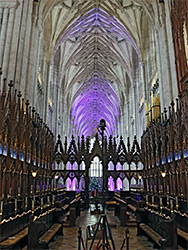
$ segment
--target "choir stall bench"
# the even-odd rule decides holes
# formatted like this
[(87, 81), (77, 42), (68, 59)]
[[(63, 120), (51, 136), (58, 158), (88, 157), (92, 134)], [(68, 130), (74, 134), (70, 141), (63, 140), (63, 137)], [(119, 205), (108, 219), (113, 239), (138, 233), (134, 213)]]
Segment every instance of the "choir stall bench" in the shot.
[(53, 240), (55, 235), (63, 235), (63, 226), (61, 221), (59, 221), (59, 217), (55, 208), (54, 208), (50, 210), (33, 219), (30, 224), (29, 228), (28, 239), (28, 250), (35, 249), (44, 249), (49, 248), (49, 243)]
[(3, 220), (0, 224), (0, 249), (19, 249), (23, 247), (27, 244), (28, 229), (30, 214), (31, 216), (31, 209), (30, 211), (22, 213), (21, 215), (18, 215), (13, 218), (11, 217), (7, 220)]
[(177, 227), (175, 221), (158, 213), (158, 212), (150, 210), (151, 209), (138, 209), (136, 210), (137, 220), (137, 235), (141, 235), (144, 234), (148, 236), (148, 238), (154, 242), (154, 248), (161, 249), (171, 250), (172, 249), (176, 250), (177, 248)]

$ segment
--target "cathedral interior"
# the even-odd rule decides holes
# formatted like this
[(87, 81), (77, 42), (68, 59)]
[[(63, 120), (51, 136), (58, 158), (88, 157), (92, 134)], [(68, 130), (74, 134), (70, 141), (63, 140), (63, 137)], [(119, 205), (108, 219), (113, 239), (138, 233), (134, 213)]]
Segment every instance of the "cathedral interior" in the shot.
[(24, 249), (101, 250), (130, 250), (163, 249), (167, 250), (188, 249), (188, 20), (188, 0), (0, 0), (0, 249)]

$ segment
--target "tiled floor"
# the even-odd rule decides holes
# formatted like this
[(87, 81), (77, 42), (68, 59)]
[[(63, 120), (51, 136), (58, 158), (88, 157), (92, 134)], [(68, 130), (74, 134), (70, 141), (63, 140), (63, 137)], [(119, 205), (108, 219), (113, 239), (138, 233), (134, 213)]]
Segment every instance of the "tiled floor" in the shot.
[[(91, 215), (89, 210), (87, 211), (81, 212), (81, 216), (77, 219), (76, 227), (72, 228), (64, 228), (64, 236), (58, 236), (56, 237), (56, 241), (51, 245), (50, 249), (69, 250), (79, 249), (78, 248), (78, 228), (81, 227), (82, 229), (82, 235), (84, 240), (84, 244), (86, 244), (86, 229), (88, 225), (92, 225), (98, 222), (99, 218), (102, 215)], [(116, 250), (120, 250), (122, 245), (125, 234), (125, 232), (126, 228), (119, 225), (119, 220), (115, 217), (113, 216), (114, 212), (112, 211), (108, 212), (107, 210), (107, 217), (108, 221), (111, 226), (111, 228), (113, 239), (115, 243)], [(144, 237), (137, 237), (136, 234), (136, 229), (135, 225), (130, 225), (129, 228), (130, 236), (129, 243), (129, 249), (132, 250), (144, 250), (153, 249), (152, 244)], [(127, 249), (126, 246), (122, 249), (125, 250)], [(94, 246), (92, 250), (96, 249), (95, 248)], [(89, 245), (87, 250), (88, 250), (90, 245)], [(81, 250), (83, 249), (82, 247)]]

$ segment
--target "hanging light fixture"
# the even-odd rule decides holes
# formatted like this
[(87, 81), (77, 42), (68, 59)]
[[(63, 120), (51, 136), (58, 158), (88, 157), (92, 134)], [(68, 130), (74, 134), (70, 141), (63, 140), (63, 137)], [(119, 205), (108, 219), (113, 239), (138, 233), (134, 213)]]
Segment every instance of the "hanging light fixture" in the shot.
[(164, 166), (162, 166), (162, 169), (161, 174), (164, 179), (166, 176), (166, 172)]
[(37, 171), (33, 170), (35, 171), (32, 171), (32, 176), (34, 179), (37, 175)]
[(60, 176), (60, 173), (58, 172), (55, 173), (55, 177), (56, 181)]

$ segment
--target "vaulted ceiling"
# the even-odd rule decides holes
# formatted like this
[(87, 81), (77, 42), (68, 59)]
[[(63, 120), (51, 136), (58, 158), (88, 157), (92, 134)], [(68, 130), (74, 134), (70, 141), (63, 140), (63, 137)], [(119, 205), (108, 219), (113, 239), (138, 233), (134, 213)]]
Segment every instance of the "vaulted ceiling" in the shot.
[(114, 134), (121, 119), (122, 99), (129, 93), (130, 85), (135, 83), (136, 71), (142, 61), (142, 54), (143, 40), (142, 27), (144, 24), (144, 20), (153, 10), (150, 1), (134, 1), (126, 0), (122, 1), (116, 0), (97, 0), (89, 1), (85, 0), (75, 1), (71, 0), (61, 1), (55, 1), (49, 0), (43, 6), (43, 16), (47, 24), (51, 23), (49, 30), (50, 34), (47, 35), (49, 44), (49, 49), (52, 58), (58, 57), (59, 63), (59, 83), (62, 87), (68, 112), (70, 116), (71, 127), (74, 133), (93, 136), (95, 129), (99, 124), (100, 119), (105, 118), (107, 126), (106, 134)]

